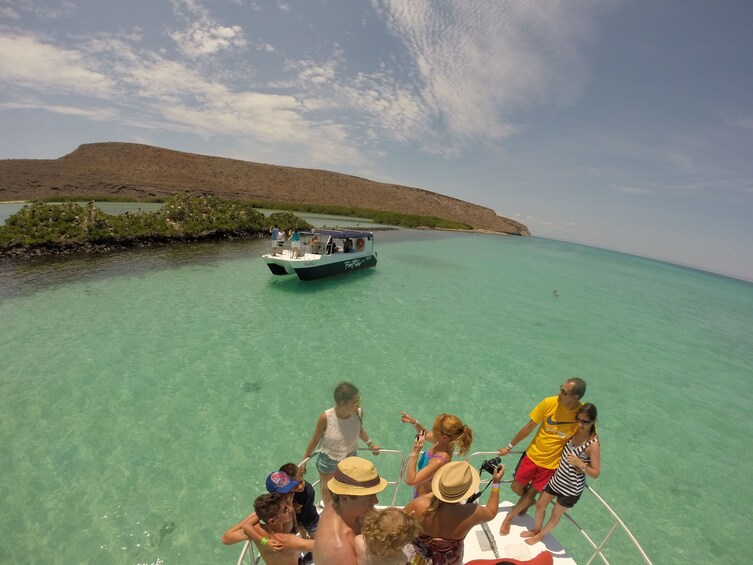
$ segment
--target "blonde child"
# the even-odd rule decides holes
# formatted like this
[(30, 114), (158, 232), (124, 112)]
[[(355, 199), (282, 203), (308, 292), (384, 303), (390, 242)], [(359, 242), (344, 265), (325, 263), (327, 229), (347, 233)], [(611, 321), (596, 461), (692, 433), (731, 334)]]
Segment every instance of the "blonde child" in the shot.
[(413, 517), (408, 515), (398, 508), (391, 507), (386, 509), (369, 512), (364, 519), (361, 532), (355, 539), (357, 559), (357, 565), (405, 565), (409, 558), (403, 550), (405, 546), (410, 544), (418, 535), (420, 531), (418, 521)]

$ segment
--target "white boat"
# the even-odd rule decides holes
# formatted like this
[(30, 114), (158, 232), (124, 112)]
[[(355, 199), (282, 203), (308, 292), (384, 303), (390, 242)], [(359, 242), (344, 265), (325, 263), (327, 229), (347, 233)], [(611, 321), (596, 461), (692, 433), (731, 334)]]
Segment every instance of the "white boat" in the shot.
[(263, 259), (273, 274), (278, 275), (296, 274), (302, 280), (314, 280), (348, 272), (373, 267), (377, 262), (377, 254), (374, 250), (374, 234), (366, 231), (316, 229), (311, 232), (300, 232), (300, 240), (287, 242), (280, 248), (275, 247), (271, 253), (263, 255)]
[[(539, 542), (529, 547), (519, 533), (533, 528), (534, 522), (532, 508), (528, 515), (519, 515), (513, 521), (509, 535), (503, 536), (499, 534), (501, 524), (507, 514), (514, 506), (514, 502), (502, 501), (497, 516), (490, 522), (474, 527), (465, 538), (464, 549), (464, 563), (480, 560), (502, 561), (506, 558), (522, 561), (527, 561), (546, 551), (552, 554), (554, 565), (575, 565), (576, 561), (551, 532)], [(582, 534), (583, 542), (577, 549), (580, 554), (589, 553), (589, 557), (583, 563), (590, 564), (598, 558), (604, 564), (610, 564), (603, 551), (615, 532), (621, 531), (627, 536), (629, 556), (620, 554), (618, 562), (641, 562), (652, 565), (651, 561), (634, 536), (613, 509), (587, 484), (583, 496), (592, 495), (601, 508), (600, 516), (604, 518), (598, 530), (608, 532), (601, 539), (596, 540), (578, 524), (575, 518), (578, 509), (578, 505), (563, 515)], [(402, 458), (398, 476), (379, 497), (384, 503), (391, 493), (390, 503), (376, 508), (399, 506), (397, 499), (400, 487), (407, 488), (403, 480), (406, 474), (407, 458), (403, 451), (382, 449), (379, 454), (397, 456)], [(260, 557), (253, 543), (246, 541), (237, 561), (237, 565), (260, 563)], [(498, 452), (476, 452), (465, 458), (479, 468), (483, 460), (496, 456)], [(491, 476), (482, 474), (481, 489), (490, 482)], [(489, 492), (484, 492), (478, 503), (484, 503)], [(566, 521), (561, 519), (558, 529), (567, 527)], [(511, 483), (509, 479), (501, 482)], [(625, 545), (623, 537), (621, 548)]]

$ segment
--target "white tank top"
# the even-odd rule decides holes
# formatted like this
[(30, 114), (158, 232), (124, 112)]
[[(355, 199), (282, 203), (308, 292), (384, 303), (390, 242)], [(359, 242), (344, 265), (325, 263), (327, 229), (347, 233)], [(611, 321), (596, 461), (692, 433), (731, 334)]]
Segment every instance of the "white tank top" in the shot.
[(360, 408), (359, 409), (358, 415), (354, 415), (347, 419), (342, 419), (337, 416), (335, 412), (335, 408), (329, 408), (325, 413), (327, 420), (327, 426), (322, 439), (321, 447), (321, 451), (334, 460), (341, 461), (357, 448), (358, 440), (361, 427)]

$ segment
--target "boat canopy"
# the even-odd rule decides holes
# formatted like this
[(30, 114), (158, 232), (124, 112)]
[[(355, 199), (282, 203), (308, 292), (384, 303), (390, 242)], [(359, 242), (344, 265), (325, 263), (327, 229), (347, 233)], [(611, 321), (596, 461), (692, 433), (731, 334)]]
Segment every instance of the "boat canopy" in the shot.
[(325, 235), (341, 239), (352, 238), (364, 238), (369, 239), (373, 238), (373, 233), (365, 231), (347, 230), (314, 229), (313, 232), (318, 235)]

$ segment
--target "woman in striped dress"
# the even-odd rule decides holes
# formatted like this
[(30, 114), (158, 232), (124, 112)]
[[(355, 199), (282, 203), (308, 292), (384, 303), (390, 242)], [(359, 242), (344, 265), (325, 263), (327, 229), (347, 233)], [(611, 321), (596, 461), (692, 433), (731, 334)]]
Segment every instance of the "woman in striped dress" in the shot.
[[(562, 515), (578, 501), (585, 487), (586, 477), (596, 479), (600, 473), (600, 446), (596, 428), (597, 408), (592, 404), (586, 403), (581, 406), (576, 415), (579, 430), (569, 441), (564, 448), (558, 468), (541, 494), (535, 508), (535, 523), (533, 531), (523, 531), (520, 536), (528, 538), (525, 543), (533, 545), (556, 527)], [(556, 496), (557, 500), (548, 522), (542, 527), (548, 505)]]

